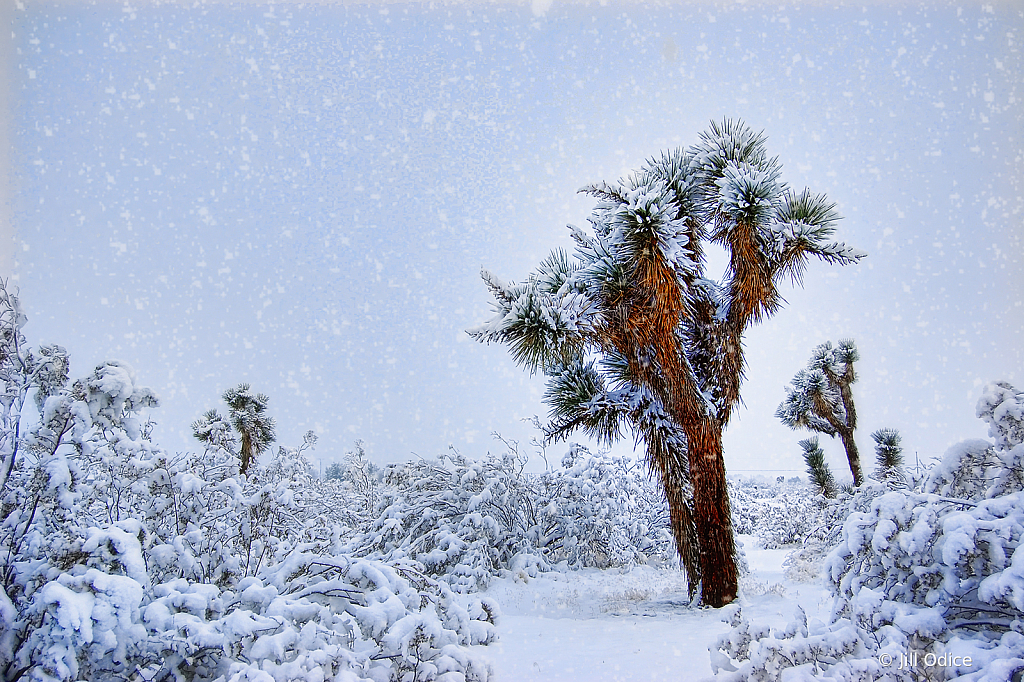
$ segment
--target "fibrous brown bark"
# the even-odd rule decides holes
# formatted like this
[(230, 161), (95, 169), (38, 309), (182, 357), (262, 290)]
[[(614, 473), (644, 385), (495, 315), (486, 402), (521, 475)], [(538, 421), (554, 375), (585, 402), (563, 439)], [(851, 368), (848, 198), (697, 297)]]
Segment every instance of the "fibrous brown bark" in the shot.
[(702, 601), (705, 605), (717, 608), (731, 603), (737, 596), (738, 578), (734, 555), (734, 542), (722, 447), (722, 427), (713, 417), (700, 420), (683, 423), (689, 445), (690, 474), (693, 484), (693, 519), (700, 550), (700, 565), (702, 581)]
[[(734, 543), (722, 448), (722, 429), (731, 407), (737, 400), (743, 361), (741, 340), (733, 325), (718, 329), (718, 340), (725, 352), (712, 352), (708, 358), (728, 366), (717, 377), (726, 386), (715, 386), (716, 393), (724, 396), (724, 416), (716, 413), (701, 392), (692, 365), (688, 362), (677, 331), (678, 322), (685, 308), (682, 291), (674, 273), (662, 258), (650, 257), (636, 262), (637, 291), (644, 293), (633, 300), (607, 337), (629, 361), (634, 375), (655, 392), (686, 437), (685, 459), (668, 450), (651, 453), (663, 477), (677, 549), (691, 579), (699, 572), (702, 604), (717, 608), (732, 602), (737, 594), (737, 573), (734, 556)], [(692, 483), (693, 499), (687, 500), (685, 482), (687, 475)], [(638, 352), (643, 349), (653, 350), (653, 358), (641, 358)], [(705, 327), (713, 335), (714, 322)], [(657, 249), (651, 248), (648, 253), (657, 254)], [(714, 313), (708, 310), (709, 322)]]
[(661, 477), (670, 512), (670, 524), (679, 557), (687, 576), (688, 586), (688, 597), (692, 600), (700, 583), (701, 575), (700, 547), (694, 520), (686, 473), (687, 469), (685, 453), (677, 452), (671, 447), (663, 447), (664, 443), (648, 442), (648, 452), (651, 458), (651, 463), (657, 470)]
[(245, 474), (249, 469), (252, 459), (252, 449), (253, 451), (251, 435), (244, 431), (241, 434), (241, 439), (240, 456), (241, 460), (240, 465), (240, 473)]

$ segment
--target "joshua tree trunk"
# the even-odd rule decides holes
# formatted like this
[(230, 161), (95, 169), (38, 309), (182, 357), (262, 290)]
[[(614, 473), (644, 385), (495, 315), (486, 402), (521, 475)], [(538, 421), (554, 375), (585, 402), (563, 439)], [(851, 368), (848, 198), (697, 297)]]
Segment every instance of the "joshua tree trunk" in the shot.
[(252, 440), (249, 434), (243, 431), (241, 435), (240, 461), (240, 473), (245, 474), (250, 466), (252, 458)]
[(854, 481), (854, 486), (860, 487), (863, 482), (863, 476), (859, 456), (859, 452), (854, 437), (854, 432), (852, 428), (839, 430), (839, 435), (844, 445), (850, 468)]
[[(629, 347), (637, 358), (632, 367), (634, 374), (657, 393), (686, 438), (686, 459), (671, 456), (671, 451), (661, 454), (659, 466), (663, 473), (677, 547), (685, 565), (688, 560), (697, 565), (701, 582), (701, 603), (717, 609), (732, 602), (737, 597), (737, 577), (732, 526), (722, 447), (722, 428), (730, 413), (729, 408), (710, 415), (706, 399), (699, 390), (675, 331), (681, 300), (664, 263), (659, 263), (647, 280), (657, 282), (660, 274), (664, 286), (651, 286), (655, 293), (651, 300), (661, 303), (630, 328), (642, 329), (649, 334), (656, 361), (647, 367), (636, 355), (636, 349), (643, 344), (635, 343)], [(736, 391), (736, 398), (728, 401), (729, 406), (738, 399), (738, 381), (742, 366), (742, 348), (738, 334), (722, 342), (729, 350), (716, 356), (725, 359), (726, 366), (716, 377), (727, 385), (723, 392)], [(684, 487), (678, 481), (686, 481), (687, 475), (692, 483), (693, 503), (687, 504)]]
[(700, 583), (701, 575), (700, 548), (693, 516), (692, 501), (687, 483), (685, 460), (685, 453), (679, 453), (670, 447), (661, 447), (657, 444), (648, 444), (648, 452), (652, 454), (652, 460), (661, 477), (670, 512), (670, 524), (677, 552), (687, 576), (688, 586), (688, 596), (692, 600)]
[(724, 606), (735, 600), (738, 588), (738, 578), (734, 555), (734, 542), (722, 447), (722, 427), (715, 419), (709, 417), (698, 421), (682, 422), (688, 441), (690, 472), (694, 490), (693, 507), (694, 524), (700, 549), (700, 564), (702, 583), (702, 604), (716, 608)]
[(859, 487), (863, 482), (863, 476), (858, 451), (854, 437), (854, 432), (857, 425), (857, 418), (851, 385), (855, 379), (852, 362), (847, 364), (847, 369), (838, 384), (846, 416), (845, 428), (837, 429), (845, 448), (852, 475), (854, 479), (854, 486)]

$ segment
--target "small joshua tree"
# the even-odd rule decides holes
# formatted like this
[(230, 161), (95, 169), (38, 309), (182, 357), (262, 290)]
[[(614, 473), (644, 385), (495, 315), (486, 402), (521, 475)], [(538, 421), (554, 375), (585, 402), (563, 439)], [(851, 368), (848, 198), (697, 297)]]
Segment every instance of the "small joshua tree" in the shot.
[(229, 408), (229, 416), (232, 424), (241, 436), (241, 445), (240, 452), (241, 460), (240, 473), (245, 474), (253, 460), (259, 457), (275, 441), (274, 420), (266, 414), (269, 399), (266, 395), (252, 393), (248, 384), (243, 383), (233, 389), (229, 389), (222, 395)]
[(903, 467), (904, 463), (901, 444), (901, 437), (896, 429), (879, 429), (871, 434), (876, 444), (875, 448), (877, 465), (874, 475), (879, 481), (884, 483), (891, 489), (901, 489), (907, 487), (907, 477)]
[(776, 415), (784, 424), (794, 429), (801, 427), (834, 437), (839, 436), (844, 446), (855, 486), (863, 484), (863, 475), (854, 434), (857, 424), (857, 419), (851, 386), (857, 380), (853, 364), (860, 359), (854, 341), (848, 339), (840, 341), (835, 348), (829, 341), (815, 347), (807, 367), (796, 374), (787, 390), (786, 399), (777, 407)]
[(254, 460), (267, 450), (275, 439), (275, 424), (273, 418), (266, 414), (270, 397), (263, 394), (252, 394), (249, 384), (243, 383), (236, 387), (228, 390), (222, 396), (229, 408), (228, 419), (223, 418), (216, 410), (209, 410), (198, 420), (192, 424), (194, 436), (203, 443), (212, 446), (222, 446), (233, 452), (236, 441), (227, 428), (228, 424), (236, 431), (240, 439), (239, 455), (240, 461), (239, 473), (245, 474)]
[(817, 493), (829, 499), (834, 498), (837, 492), (835, 480), (824, 458), (824, 453), (819, 446), (818, 438), (816, 436), (798, 442), (803, 450), (803, 455), (811, 483)]

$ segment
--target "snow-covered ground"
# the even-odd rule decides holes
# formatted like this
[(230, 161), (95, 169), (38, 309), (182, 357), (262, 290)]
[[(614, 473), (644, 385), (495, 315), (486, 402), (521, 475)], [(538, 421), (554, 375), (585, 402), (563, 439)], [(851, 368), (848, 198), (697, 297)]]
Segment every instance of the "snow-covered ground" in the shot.
[[(685, 578), (679, 570), (641, 566), (628, 571), (594, 569), (540, 574), (537, 578), (518, 577), (495, 580), (485, 593), (500, 603), (499, 641), (478, 649), (493, 662), (497, 682), (604, 680), (695, 680), (712, 675), (709, 652), (717, 637), (728, 629), (718, 610), (693, 608), (688, 605)], [(824, 586), (793, 583), (784, 579), (782, 564), (790, 549), (756, 550), (756, 537), (740, 536), (751, 572), (744, 580), (740, 603), (745, 612), (763, 624), (780, 625), (792, 619), (798, 603), (811, 618), (827, 619), (829, 605)]]

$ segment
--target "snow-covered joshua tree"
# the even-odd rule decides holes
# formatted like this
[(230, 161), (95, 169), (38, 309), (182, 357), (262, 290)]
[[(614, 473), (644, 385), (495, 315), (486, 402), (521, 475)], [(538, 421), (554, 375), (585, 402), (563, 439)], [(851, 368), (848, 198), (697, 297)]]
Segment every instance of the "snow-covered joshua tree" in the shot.
[[(702, 602), (717, 608), (736, 597), (737, 577), (721, 436), (738, 400), (744, 369), (743, 334), (748, 326), (776, 313), (783, 303), (778, 287), (786, 278), (798, 282), (810, 255), (838, 265), (856, 262), (865, 254), (830, 239), (838, 216), (825, 196), (793, 191), (780, 180), (781, 165), (766, 154), (765, 137), (741, 123), (727, 120), (710, 128), (692, 148), (669, 151), (618, 183), (596, 183), (581, 190), (600, 200), (591, 219), (592, 235), (570, 226), (577, 246), (573, 256), (554, 251), (525, 282), (507, 284), (485, 271), (482, 276), (495, 298), (496, 315), (470, 334), (479, 341), (507, 343), (515, 360), (531, 371), (541, 370), (548, 376), (549, 440), (559, 439), (578, 428), (603, 441), (617, 440), (626, 428), (642, 441), (666, 489), (676, 544), (685, 563), (690, 554), (700, 577)], [(722, 281), (706, 278), (704, 248), (709, 241), (726, 248), (730, 262)]]
[(840, 340), (835, 348), (828, 340), (815, 348), (806, 368), (796, 374), (787, 388), (787, 396), (777, 409), (776, 416), (790, 428), (804, 428), (834, 437), (839, 436), (844, 446), (855, 486), (863, 484), (863, 474), (854, 434), (857, 424), (857, 418), (851, 386), (857, 380), (853, 365), (860, 358), (853, 339)]
[[(243, 383), (226, 391), (222, 396), (229, 409), (229, 415), (226, 420), (215, 410), (210, 410), (192, 424), (193, 434), (200, 442), (213, 447), (222, 447), (233, 453), (237, 443), (240, 460), (239, 472), (244, 475), (256, 459), (268, 449), (275, 439), (275, 422), (267, 413), (269, 398), (263, 394), (254, 394), (248, 384)], [(238, 434), (238, 439), (230, 432), (229, 424)]]

